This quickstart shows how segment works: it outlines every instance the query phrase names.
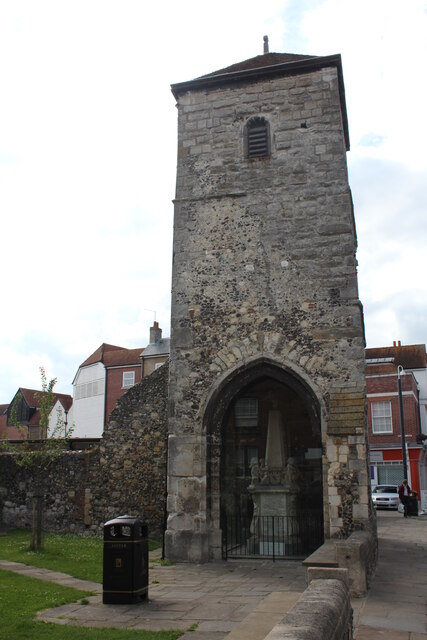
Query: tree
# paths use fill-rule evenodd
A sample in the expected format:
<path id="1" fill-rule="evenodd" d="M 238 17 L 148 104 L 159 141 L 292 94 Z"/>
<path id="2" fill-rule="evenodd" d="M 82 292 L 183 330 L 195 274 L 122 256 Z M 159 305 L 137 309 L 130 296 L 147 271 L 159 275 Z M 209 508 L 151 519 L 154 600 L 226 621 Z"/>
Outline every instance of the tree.
<path id="1" fill-rule="evenodd" d="M 67 446 L 72 431 L 71 427 L 66 434 L 64 428 L 64 418 L 58 413 L 56 423 L 49 425 L 52 412 L 56 402 L 56 397 L 53 391 L 57 381 L 56 377 L 48 382 L 46 377 L 45 370 L 41 366 L 40 371 L 41 375 L 42 391 L 35 394 L 36 399 L 38 400 L 40 417 L 39 424 L 39 439 L 35 441 L 28 440 L 28 428 L 17 420 L 17 410 L 22 399 L 18 393 L 11 409 L 11 423 L 20 430 L 22 437 L 22 442 L 16 443 L 3 439 L 1 446 L 3 450 L 12 454 L 17 465 L 31 473 L 33 486 L 32 507 L 32 522 L 30 550 L 38 550 L 42 549 L 42 527 L 46 473 L 53 462 L 58 459 Z"/>

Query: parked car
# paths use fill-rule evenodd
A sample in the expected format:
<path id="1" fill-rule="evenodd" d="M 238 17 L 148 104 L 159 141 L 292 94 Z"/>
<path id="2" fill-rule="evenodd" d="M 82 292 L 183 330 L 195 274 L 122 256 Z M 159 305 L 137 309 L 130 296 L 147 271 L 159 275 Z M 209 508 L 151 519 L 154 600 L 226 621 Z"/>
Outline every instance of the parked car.
<path id="1" fill-rule="evenodd" d="M 398 485 L 378 485 L 372 489 L 372 496 L 373 504 L 375 508 L 393 509 L 398 509 L 399 502 L 398 489 Z"/>

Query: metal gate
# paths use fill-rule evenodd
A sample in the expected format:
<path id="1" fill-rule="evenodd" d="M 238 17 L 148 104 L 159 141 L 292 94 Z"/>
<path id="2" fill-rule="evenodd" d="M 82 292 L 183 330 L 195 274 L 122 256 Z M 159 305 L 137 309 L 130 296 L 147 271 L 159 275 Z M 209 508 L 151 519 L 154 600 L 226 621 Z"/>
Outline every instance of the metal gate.
<path id="1" fill-rule="evenodd" d="M 266 557 L 274 560 L 278 558 L 305 558 L 323 543 L 323 515 L 320 511 L 305 512 L 298 516 L 255 516 L 251 518 L 245 518 L 224 515 L 222 523 L 223 540 L 222 551 L 223 558 L 249 558 Z"/>

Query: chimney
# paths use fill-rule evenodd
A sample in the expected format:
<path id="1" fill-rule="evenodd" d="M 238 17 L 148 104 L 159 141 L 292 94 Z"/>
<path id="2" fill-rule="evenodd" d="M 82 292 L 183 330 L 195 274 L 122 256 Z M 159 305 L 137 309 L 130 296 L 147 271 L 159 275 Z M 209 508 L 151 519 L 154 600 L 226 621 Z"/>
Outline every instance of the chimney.
<path id="1" fill-rule="evenodd" d="M 399 339 L 398 343 L 398 347 L 401 347 L 401 342 Z"/>
<path id="2" fill-rule="evenodd" d="M 395 349 L 396 345 L 396 341 L 393 341 L 393 346 Z"/>
<path id="3" fill-rule="evenodd" d="M 162 337 L 162 330 L 163 329 L 159 328 L 159 323 L 155 320 L 152 327 L 150 327 L 150 344 L 152 344 L 156 343 L 160 341 Z"/>
<path id="4" fill-rule="evenodd" d="M 263 53 L 265 54 L 269 53 L 269 48 L 268 35 L 264 35 L 266 36 L 263 36 L 264 45 L 263 49 Z"/>

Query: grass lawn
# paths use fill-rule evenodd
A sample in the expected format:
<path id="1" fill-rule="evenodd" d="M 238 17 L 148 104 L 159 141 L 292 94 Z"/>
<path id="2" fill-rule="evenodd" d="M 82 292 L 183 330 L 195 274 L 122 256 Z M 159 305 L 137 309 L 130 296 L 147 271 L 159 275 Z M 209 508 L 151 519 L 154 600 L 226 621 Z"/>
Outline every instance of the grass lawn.
<path id="1" fill-rule="evenodd" d="M 0 537 L 0 559 L 23 563 L 29 565 L 63 572 L 74 577 L 92 581 L 102 583 L 103 540 L 98 537 L 49 533 L 45 533 L 43 538 L 44 544 L 44 549 L 36 553 L 29 550 L 31 532 L 23 530 L 14 530 Z M 149 540 L 149 550 L 161 547 L 161 541 Z"/>
<path id="2" fill-rule="evenodd" d="M 41 621 L 34 621 L 35 614 L 39 611 L 77 601 L 89 594 L 86 592 L 27 577 L 7 571 L 0 570 L 0 640 L 63 640 L 65 636 L 69 640 L 176 640 L 184 632 L 171 630 L 157 632 L 147 631 L 133 631 L 128 629 L 90 628 L 67 626 L 66 631 L 63 625 L 46 623 Z"/>
<path id="3" fill-rule="evenodd" d="M 38 580 L 0 569 L 0 640 L 61 640 L 65 637 L 69 640 L 177 640 L 184 632 L 177 630 L 169 630 L 158 632 L 123 629 L 74 627 L 67 625 L 66 632 L 62 625 L 34 621 L 35 614 L 40 611 L 72 602 L 76 602 L 88 596 L 88 592 L 80 591 L 45 581 Z M 39 552 L 29 552 L 30 532 L 17 530 L 0 537 L 0 559 L 13 561 L 66 573 L 74 577 L 102 583 L 103 539 L 76 535 L 44 534 L 44 549 Z M 149 548 L 159 548 L 159 541 L 151 541 Z"/>

